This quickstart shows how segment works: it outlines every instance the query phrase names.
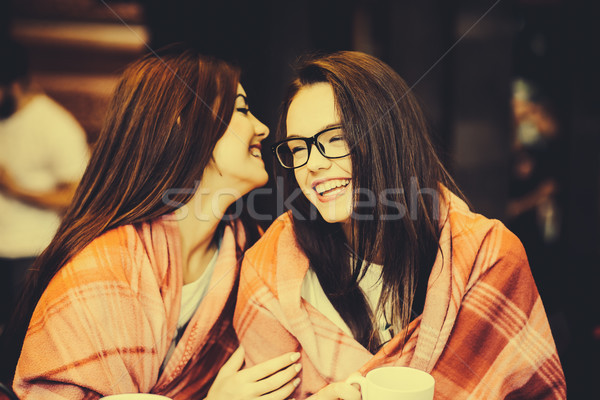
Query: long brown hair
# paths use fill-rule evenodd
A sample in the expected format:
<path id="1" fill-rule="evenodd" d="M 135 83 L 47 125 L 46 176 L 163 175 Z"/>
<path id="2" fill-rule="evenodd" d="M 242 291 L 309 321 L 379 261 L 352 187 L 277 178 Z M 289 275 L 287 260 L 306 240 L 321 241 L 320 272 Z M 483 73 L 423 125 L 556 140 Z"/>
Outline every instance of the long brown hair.
<path id="1" fill-rule="evenodd" d="M 352 220 L 352 238 L 347 239 L 339 224 L 326 223 L 305 196 L 297 196 L 292 209 L 295 234 L 301 248 L 307 256 L 328 298 L 347 324 L 358 341 L 374 353 L 382 343 L 374 327 L 373 314 L 358 285 L 364 260 L 367 265 L 376 260 L 382 263 L 383 290 L 377 309 L 385 313 L 384 304 L 391 304 L 391 313 L 386 313 L 392 325 L 407 328 L 410 321 L 417 313 L 412 312 L 418 286 L 426 288 L 426 282 L 437 253 L 440 232 L 438 220 L 438 189 L 440 184 L 460 193 L 437 156 L 429 136 L 426 122 L 415 98 L 406 84 L 392 68 L 374 57 L 358 52 L 339 52 L 333 54 L 309 57 L 302 62 L 297 70 L 297 78 L 291 83 L 284 101 L 278 132 L 280 140 L 286 137 L 286 122 L 288 109 L 295 96 L 303 87 L 322 82 L 332 85 L 336 104 L 345 136 L 351 148 L 353 199 L 355 206 L 360 199 L 359 187 L 377 195 L 386 193 L 385 199 L 377 201 L 369 211 L 369 217 L 357 218 L 360 209 L 355 208 Z M 298 188 L 293 172 L 289 171 L 286 181 L 286 191 L 289 195 Z"/>
<path id="2" fill-rule="evenodd" d="M 240 73 L 237 68 L 217 59 L 200 55 L 195 51 L 178 45 L 168 47 L 144 57 L 131 65 L 124 71 L 110 104 L 103 129 L 75 195 L 52 242 L 37 259 L 29 275 L 17 309 L 5 335 L 2 378 L 11 382 L 33 310 L 54 275 L 75 255 L 96 238 L 108 230 L 122 225 L 140 223 L 171 212 L 191 198 L 193 192 L 188 190 L 168 198 L 163 196 L 173 188 L 195 188 L 212 156 L 215 145 L 226 129 L 232 116 Z"/>

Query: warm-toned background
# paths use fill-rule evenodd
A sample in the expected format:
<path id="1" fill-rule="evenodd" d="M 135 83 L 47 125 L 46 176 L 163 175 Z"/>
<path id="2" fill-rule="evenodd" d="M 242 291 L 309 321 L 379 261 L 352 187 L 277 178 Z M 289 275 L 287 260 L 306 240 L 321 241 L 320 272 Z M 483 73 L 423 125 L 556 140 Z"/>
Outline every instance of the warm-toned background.
<path id="1" fill-rule="evenodd" d="M 509 191 L 510 145 L 512 123 L 510 111 L 511 80 L 519 74 L 535 78 L 547 94 L 558 122 L 562 148 L 554 160 L 560 175 L 562 226 L 553 265 L 531 265 L 548 312 L 567 379 L 570 399 L 598 398 L 597 380 L 600 376 L 599 336 L 600 314 L 599 278 L 600 150 L 599 8 L 593 1 L 541 0 L 468 0 L 357 0 L 239 1 L 215 2 L 187 0 L 162 1 L 42 0 L 16 0 L 4 2 L 0 14 L 3 29 L 28 48 L 34 81 L 75 115 L 93 143 L 98 136 L 111 91 L 123 66 L 148 50 L 173 41 L 187 40 L 205 51 L 241 63 L 245 73 L 243 81 L 256 114 L 275 131 L 279 103 L 294 60 L 305 51 L 355 49 L 374 54 L 390 64 L 412 87 L 422 102 L 444 159 L 476 210 L 488 216 L 505 220 Z M 274 207 L 266 198 L 262 207 L 268 211 Z"/>

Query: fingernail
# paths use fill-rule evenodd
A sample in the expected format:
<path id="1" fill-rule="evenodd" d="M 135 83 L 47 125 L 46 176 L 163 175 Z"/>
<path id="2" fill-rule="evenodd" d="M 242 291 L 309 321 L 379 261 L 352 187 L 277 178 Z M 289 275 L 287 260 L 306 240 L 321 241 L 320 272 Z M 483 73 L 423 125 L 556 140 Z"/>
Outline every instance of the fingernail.
<path id="1" fill-rule="evenodd" d="M 292 355 L 291 356 L 291 361 L 296 361 L 300 358 L 301 354 L 298 352 L 297 352 Z"/>
<path id="2" fill-rule="evenodd" d="M 296 364 L 294 368 L 295 368 L 296 372 L 298 372 L 302 369 L 302 365 L 299 363 L 297 364 Z"/>
<path id="3" fill-rule="evenodd" d="M 297 387 L 300 383 L 301 379 L 299 378 L 298 378 L 294 380 L 293 383 L 294 387 Z"/>

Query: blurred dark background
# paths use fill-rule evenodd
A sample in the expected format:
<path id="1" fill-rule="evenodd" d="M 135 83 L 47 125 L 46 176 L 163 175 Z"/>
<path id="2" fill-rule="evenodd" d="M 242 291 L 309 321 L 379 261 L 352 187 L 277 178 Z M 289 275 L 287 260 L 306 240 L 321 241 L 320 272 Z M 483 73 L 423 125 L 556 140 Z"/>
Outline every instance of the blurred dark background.
<path id="1" fill-rule="evenodd" d="M 238 63 L 244 70 L 243 82 L 255 114 L 275 132 L 279 106 L 296 57 L 310 51 L 358 50 L 373 54 L 390 64 L 410 85 L 422 103 L 443 158 L 477 212 L 504 221 L 523 240 L 530 259 L 532 270 L 547 310 L 567 380 L 569 399 L 598 398 L 597 380 L 600 376 L 600 249 L 599 243 L 600 201 L 600 55 L 598 51 L 600 8 L 597 2 L 576 0 L 423 0 L 417 1 L 371 0 L 234 1 L 154 0 L 124 1 L 81 0 L 17 0 L 0 5 L 1 34 L 13 37 L 28 48 L 34 82 L 74 114 L 87 132 L 90 144 L 96 140 L 112 89 L 123 66 L 149 50 L 174 41 L 185 41 L 206 52 Z M 546 225 L 540 225 L 540 209 L 517 208 L 514 202 L 534 192 L 538 184 L 551 181 L 552 209 L 544 208 Z M 522 119 L 515 112 L 516 104 L 523 104 L 552 123 L 551 135 L 544 137 L 527 116 Z M 261 208 L 275 215 L 277 207 L 264 195 Z M 521 179 L 531 165 L 537 166 L 543 172 Z M 266 165 L 270 168 L 270 157 L 265 153 Z"/>

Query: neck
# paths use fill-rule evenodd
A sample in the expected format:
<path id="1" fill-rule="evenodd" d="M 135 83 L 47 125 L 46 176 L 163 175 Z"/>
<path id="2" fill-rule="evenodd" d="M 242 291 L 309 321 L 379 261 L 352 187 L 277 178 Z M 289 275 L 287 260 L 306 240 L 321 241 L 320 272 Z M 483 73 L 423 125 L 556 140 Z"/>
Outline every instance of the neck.
<path id="1" fill-rule="evenodd" d="M 215 195 L 214 191 L 209 190 L 201 185 L 190 201 L 183 207 L 176 212 L 182 244 L 183 283 L 186 284 L 197 280 L 207 268 L 208 264 L 217 250 L 217 244 L 215 238 L 217 228 L 229 206 L 227 202 L 218 203 L 222 196 Z"/>

